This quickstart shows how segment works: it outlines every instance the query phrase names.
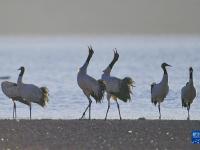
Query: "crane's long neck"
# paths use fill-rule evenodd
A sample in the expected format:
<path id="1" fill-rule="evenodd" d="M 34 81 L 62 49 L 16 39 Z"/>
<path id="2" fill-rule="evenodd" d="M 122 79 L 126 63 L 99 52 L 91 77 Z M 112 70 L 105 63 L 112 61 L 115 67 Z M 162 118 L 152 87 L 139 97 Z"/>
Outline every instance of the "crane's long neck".
<path id="1" fill-rule="evenodd" d="M 89 64 L 89 63 L 91 59 L 93 54 L 89 53 L 85 63 Z"/>
<path id="2" fill-rule="evenodd" d="M 93 54 L 89 53 L 87 58 L 84 64 L 80 69 L 81 72 L 87 73 L 87 68 L 91 59 Z"/>
<path id="3" fill-rule="evenodd" d="M 161 68 L 163 69 L 164 73 L 164 75 L 168 75 L 166 68 L 166 67 Z"/>
<path id="4" fill-rule="evenodd" d="M 193 72 L 190 72 L 189 81 L 190 84 L 193 85 Z"/>
<path id="5" fill-rule="evenodd" d="M 110 64 L 108 66 L 104 71 L 104 75 L 109 76 L 110 76 L 111 71 L 114 65 L 117 61 L 118 60 L 114 57 Z"/>
<path id="6" fill-rule="evenodd" d="M 117 61 L 114 57 L 113 59 L 109 65 L 110 69 L 112 70 L 112 69 L 114 65 Z"/>
<path id="7" fill-rule="evenodd" d="M 18 77 L 17 84 L 21 84 L 22 82 L 22 78 L 24 73 L 24 69 L 22 69 Z"/>
<path id="8" fill-rule="evenodd" d="M 162 68 L 164 72 L 162 82 L 164 82 L 168 84 L 168 74 L 166 68 L 167 67 L 162 67 Z"/>

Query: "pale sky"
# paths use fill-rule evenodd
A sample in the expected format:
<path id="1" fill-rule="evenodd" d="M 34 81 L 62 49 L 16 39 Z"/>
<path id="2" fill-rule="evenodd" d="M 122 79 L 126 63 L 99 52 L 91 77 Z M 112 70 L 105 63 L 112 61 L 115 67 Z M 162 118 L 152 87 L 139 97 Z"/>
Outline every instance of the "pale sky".
<path id="1" fill-rule="evenodd" d="M 96 35 L 113 34 L 126 35 L 151 34 L 155 35 L 164 34 L 190 34 L 200 35 L 200 0 L 0 0 L 0 36 L 9 35 L 62 35 L 81 34 L 85 35 L 89 34 Z"/>

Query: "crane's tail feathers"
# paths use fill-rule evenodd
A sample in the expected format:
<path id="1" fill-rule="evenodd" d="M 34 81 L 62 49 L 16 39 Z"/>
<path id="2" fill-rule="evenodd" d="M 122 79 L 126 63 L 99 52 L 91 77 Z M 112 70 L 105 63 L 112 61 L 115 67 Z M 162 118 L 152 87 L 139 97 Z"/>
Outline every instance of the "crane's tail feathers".
<path id="1" fill-rule="evenodd" d="M 155 106 L 157 105 L 157 101 L 154 101 L 152 98 L 151 101 Z"/>
<path id="2" fill-rule="evenodd" d="M 182 97 L 182 107 L 190 107 L 191 102 L 190 104 L 190 102 L 185 102 L 185 101 Z"/>
<path id="3" fill-rule="evenodd" d="M 104 80 L 98 80 L 98 83 L 99 87 L 97 93 L 94 93 L 94 91 L 91 95 L 96 101 L 97 103 L 101 103 L 103 99 L 106 87 L 103 81 Z"/>
<path id="4" fill-rule="evenodd" d="M 42 87 L 40 88 L 42 91 L 41 106 L 43 107 L 46 106 L 49 101 L 49 96 L 48 98 L 49 94 L 49 91 L 47 87 Z"/>
<path id="5" fill-rule="evenodd" d="M 125 77 L 125 78 L 121 80 L 120 89 L 118 93 L 111 93 L 111 94 L 125 102 L 127 102 L 129 99 L 129 101 L 131 100 L 132 88 L 133 86 L 134 88 L 134 84 L 135 82 L 129 77 Z"/>

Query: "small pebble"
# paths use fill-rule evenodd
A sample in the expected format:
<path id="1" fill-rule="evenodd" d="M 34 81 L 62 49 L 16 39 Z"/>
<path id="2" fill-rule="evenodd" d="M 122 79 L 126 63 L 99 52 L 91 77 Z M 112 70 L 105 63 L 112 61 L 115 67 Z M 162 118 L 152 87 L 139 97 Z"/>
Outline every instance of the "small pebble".
<path id="1" fill-rule="evenodd" d="M 155 142 L 153 141 L 152 139 L 150 142 L 151 144 Z"/>
<path id="2" fill-rule="evenodd" d="M 133 131 L 129 130 L 128 133 L 132 134 L 132 132 Z"/>

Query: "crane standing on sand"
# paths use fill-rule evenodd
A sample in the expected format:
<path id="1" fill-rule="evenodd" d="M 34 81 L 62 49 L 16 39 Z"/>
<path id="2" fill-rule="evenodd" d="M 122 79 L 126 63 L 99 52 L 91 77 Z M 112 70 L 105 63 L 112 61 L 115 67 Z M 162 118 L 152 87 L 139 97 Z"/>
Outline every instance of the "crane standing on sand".
<path id="1" fill-rule="evenodd" d="M 25 69 L 24 67 L 21 67 L 17 70 L 21 70 L 21 71 L 18 78 L 17 84 L 12 82 L 5 81 L 1 83 L 2 90 L 5 95 L 13 100 L 13 118 L 16 118 L 17 114 L 16 113 L 16 105 L 15 101 L 18 101 L 29 106 L 30 108 L 30 120 L 31 118 L 31 102 L 37 103 L 38 104 L 43 107 L 47 104 L 48 100 L 48 89 L 45 87 L 38 88 L 38 87 L 32 84 L 24 84 L 22 81 L 22 79 Z"/>
<path id="2" fill-rule="evenodd" d="M 88 107 L 89 109 L 89 119 L 91 119 L 91 105 L 92 101 L 90 97 L 91 95 L 94 98 L 97 103 L 101 103 L 104 95 L 105 90 L 105 86 L 102 80 L 97 80 L 87 74 L 87 68 L 89 64 L 91 58 L 94 52 L 91 46 L 87 48 L 90 50 L 87 58 L 84 64 L 79 70 L 77 77 L 77 81 L 79 86 L 82 90 L 84 94 L 87 98 L 89 102 L 89 103 L 82 115 L 81 119 L 83 119 L 85 116 L 86 111 L 87 113 Z"/>
<path id="3" fill-rule="evenodd" d="M 25 84 L 22 82 L 22 78 L 25 71 L 25 68 L 24 67 L 20 67 L 19 70 L 21 71 L 19 75 L 17 83 L 17 87 L 19 92 L 19 94 L 23 100 L 27 102 L 29 104 L 30 110 L 30 120 L 31 118 L 31 108 L 32 110 L 31 102 L 36 103 L 43 107 L 46 106 L 49 100 L 48 96 L 49 96 L 48 90 L 47 87 L 37 87 L 36 85 L 30 84 Z"/>
<path id="4" fill-rule="evenodd" d="M 190 107 L 190 106 L 195 98 L 196 96 L 196 90 L 193 83 L 193 69 L 191 66 L 189 69 L 189 83 L 188 81 L 184 87 L 183 87 L 181 91 L 182 107 L 186 107 L 188 112 L 188 118 L 187 118 L 189 121 L 190 117 L 189 113 Z"/>
<path id="5" fill-rule="evenodd" d="M 120 79 L 116 77 L 110 75 L 112 69 L 114 65 L 117 61 L 119 57 L 119 55 L 116 49 L 115 49 L 114 53 L 114 57 L 112 61 L 108 66 L 103 72 L 105 72 L 102 75 L 102 79 L 104 82 L 106 86 L 107 98 L 108 102 L 108 106 L 105 118 L 106 121 L 107 117 L 110 107 L 110 99 L 111 97 L 116 101 L 119 114 L 120 120 L 122 119 L 120 111 L 120 107 L 118 102 L 117 99 L 119 99 L 125 102 L 132 100 L 130 94 L 132 93 L 131 89 L 131 85 L 133 88 L 133 85 L 134 81 L 129 77 L 125 77 L 124 79 Z"/>
<path id="6" fill-rule="evenodd" d="M 166 68 L 167 66 L 172 67 L 166 63 L 164 63 L 161 65 L 161 69 L 162 68 L 164 72 L 162 80 L 158 84 L 154 83 L 151 84 L 151 101 L 156 107 L 157 102 L 158 103 L 159 117 L 159 119 L 161 119 L 161 115 L 160 106 L 161 102 L 163 102 L 167 95 L 169 91 L 168 80 L 168 74 Z"/>

